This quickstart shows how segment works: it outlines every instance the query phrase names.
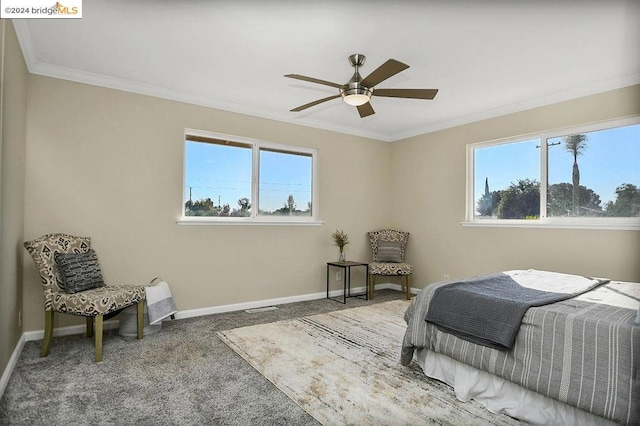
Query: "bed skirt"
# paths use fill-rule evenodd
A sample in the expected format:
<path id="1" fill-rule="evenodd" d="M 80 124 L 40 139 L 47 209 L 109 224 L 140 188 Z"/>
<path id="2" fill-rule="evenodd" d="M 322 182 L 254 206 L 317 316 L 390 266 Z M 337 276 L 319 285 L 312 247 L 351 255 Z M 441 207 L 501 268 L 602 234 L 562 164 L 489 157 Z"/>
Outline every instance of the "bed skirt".
<path id="1" fill-rule="evenodd" d="M 423 348 L 416 350 L 414 358 L 427 376 L 441 381 L 453 387 L 457 398 L 464 402 L 473 399 L 485 406 L 488 410 L 494 413 L 502 413 L 531 424 L 540 425 L 557 425 L 562 424 L 615 426 L 614 422 L 561 402 L 555 400 L 491 374 L 462 363 L 446 355 L 436 353 Z"/>

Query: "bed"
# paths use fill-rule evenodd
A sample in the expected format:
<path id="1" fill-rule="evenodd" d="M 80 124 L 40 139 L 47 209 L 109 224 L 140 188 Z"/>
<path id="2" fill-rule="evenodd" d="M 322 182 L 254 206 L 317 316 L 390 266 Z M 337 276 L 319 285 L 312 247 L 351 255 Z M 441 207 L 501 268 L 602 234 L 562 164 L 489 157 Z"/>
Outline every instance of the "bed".
<path id="1" fill-rule="evenodd" d="M 401 362 L 406 365 L 415 359 L 427 376 L 446 382 L 453 387 L 458 398 L 464 401 L 475 399 L 494 412 L 500 412 L 533 424 L 613 424 L 640 425 L 640 326 L 635 322 L 640 313 L 640 284 L 605 280 L 597 280 L 580 291 L 570 293 L 562 300 L 528 308 L 524 312 L 511 348 L 498 348 L 467 340 L 464 334 L 426 320 L 432 300 L 436 301 L 451 282 L 438 283 L 427 287 L 416 296 L 405 314 L 407 327 L 402 346 Z M 537 290 L 553 291 L 559 282 L 576 276 L 543 271 L 526 270 L 502 272 L 540 281 Z M 477 310 L 468 306 L 467 315 Z"/>

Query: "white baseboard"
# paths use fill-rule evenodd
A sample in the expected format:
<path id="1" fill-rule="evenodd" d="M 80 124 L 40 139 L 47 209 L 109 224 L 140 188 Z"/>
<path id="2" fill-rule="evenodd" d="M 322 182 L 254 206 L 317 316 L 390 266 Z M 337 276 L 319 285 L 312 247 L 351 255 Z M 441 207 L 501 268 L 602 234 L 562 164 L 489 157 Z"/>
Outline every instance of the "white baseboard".
<path id="1" fill-rule="evenodd" d="M 304 301 L 320 299 L 326 298 L 326 292 L 319 292 L 310 294 L 248 302 L 203 308 L 181 311 L 175 314 L 176 319 L 181 319 L 235 311 L 245 310 Z M 0 380 L 0 398 L 1 398 L 7 385 L 14 368 L 21 353 L 25 342 L 30 341 L 42 340 L 44 337 L 44 330 L 37 330 L 23 333 L 6 367 Z M 79 334 L 86 332 L 86 324 L 70 326 L 53 329 L 53 337 Z M 402 291 L 402 286 L 398 284 L 386 283 L 375 284 L 375 290 L 390 289 Z M 107 330 L 119 328 L 119 320 L 104 321 L 103 329 Z M 337 297 L 343 294 L 342 289 L 329 292 L 330 297 Z M 365 286 L 351 288 L 353 293 L 365 292 Z M 411 293 L 416 294 L 419 290 L 411 288 Z"/>
<path id="2" fill-rule="evenodd" d="M 320 299 L 326 298 L 326 291 L 317 293 L 256 301 L 225 305 L 190 310 L 180 311 L 175 315 L 177 319 L 181 319 L 208 315 L 228 312 L 259 308 L 270 306 Z M 375 284 L 375 290 L 390 289 L 402 291 L 402 286 L 398 284 L 387 283 Z M 329 297 L 335 297 L 342 296 L 344 290 L 333 290 L 329 292 Z M 365 286 L 351 288 L 352 293 L 356 294 L 365 292 Z M 410 291 L 415 294 L 419 291 L 411 287 Z"/>
<path id="3" fill-rule="evenodd" d="M 0 397 L 1 399 L 9 381 L 11 375 L 13 371 L 21 353 L 24 346 L 25 340 L 24 332 L 18 342 L 6 367 L 5 368 L 1 378 L 0 379 Z"/>
<path id="4" fill-rule="evenodd" d="M 225 305 L 202 308 L 189 310 L 179 311 L 175 314 L 176 319 L 181 319 L 228 312 L 245 310 L 290 303 L 320 299 L 326 297 L 326 292 L 320 292 L 322 293 L 317 293 L 279 298 Z M 338 294 L 342 294 L 341 290 Z M 330 292 L 331 296 L 334 292 Z"/>
<path id="5" fill-rule="evenodd" d="M 83 334 L 86 330 L 86 324 L 70 326 L 68 326 L 54 329 L 53 334 L 54 337 L 78 334 Z M 23 335 L 25 341 L 29 341 L 42 340 L 44 337 L 44 330 L 38 330 L 34 331 L 24 332 Z M 117 329 L 119 326 L 119 320 L 110 320 L 103 323 L 103 330 Z"/>

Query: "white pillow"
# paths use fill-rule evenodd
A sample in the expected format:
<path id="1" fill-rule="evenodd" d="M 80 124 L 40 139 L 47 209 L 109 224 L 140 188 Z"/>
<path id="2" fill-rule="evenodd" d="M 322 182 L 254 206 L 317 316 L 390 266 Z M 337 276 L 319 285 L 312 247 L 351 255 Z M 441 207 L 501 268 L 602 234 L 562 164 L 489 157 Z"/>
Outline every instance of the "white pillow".
<path id="1" fill-rule="evenodd" d="M 637 315 L 635 321 L 635 323 L 640 325 L 640 307 L 639 307 Z"/>

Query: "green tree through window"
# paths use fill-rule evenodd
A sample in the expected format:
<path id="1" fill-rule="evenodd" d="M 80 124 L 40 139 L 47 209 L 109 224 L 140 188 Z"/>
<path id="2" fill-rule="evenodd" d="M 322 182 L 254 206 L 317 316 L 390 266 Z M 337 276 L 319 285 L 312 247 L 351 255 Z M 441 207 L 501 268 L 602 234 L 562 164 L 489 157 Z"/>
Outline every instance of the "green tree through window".
<path id="1" fill-rule="evenodd" d="M 640 123 L 640 119 L 635 119 L 635 124 L 629 124 L 629 120 L 583 127 L 582 131 L 563 134 L 559 131 L 527 140 L 488 142 L 469 146 L 468 150 L 473 159 L 472 190 L 473 198 L 472 211 L 467 215 L 473 220 L 569 218 L 590 218 L 606 221 L 611 219 L 640 218 Z"/>

